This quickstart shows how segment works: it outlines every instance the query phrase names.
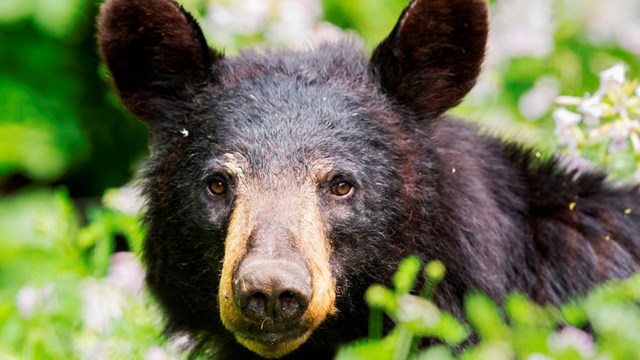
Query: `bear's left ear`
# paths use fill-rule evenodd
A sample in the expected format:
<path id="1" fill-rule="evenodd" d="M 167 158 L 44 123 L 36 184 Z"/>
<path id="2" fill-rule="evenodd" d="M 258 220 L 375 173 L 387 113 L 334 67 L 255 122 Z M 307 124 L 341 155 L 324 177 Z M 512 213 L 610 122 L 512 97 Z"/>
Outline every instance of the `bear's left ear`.
<path id="1" fill-rule="evenodd" d="M 108 0 L 101 8 L 98 20 L 98 42 L 100 51 L 111 73 L 122 101 L 131 112 L 153 128 L 170 126 L 183 116 L 183 111 L 187 110 L 189 103 L 202 87 L 214 80 L 212 70 L 215 61 L 222 59 L 221 55 L 209 49 L 200 28 L 191 15 L 172 0 Z"/>
<path id="2" fill-rule="evenodd" d="M 383 91 L 399 103 L 406 105 L 426 116 L 437 116 L 459 103 L 474 85 L 480 72 L 484 57 L 488 31 L 488 20 L 486 0 L 413 0 L 405 9 L 390 35 L 377 47 L 372 56 L 371 65 L 374 74 L 378 77 Z"/>

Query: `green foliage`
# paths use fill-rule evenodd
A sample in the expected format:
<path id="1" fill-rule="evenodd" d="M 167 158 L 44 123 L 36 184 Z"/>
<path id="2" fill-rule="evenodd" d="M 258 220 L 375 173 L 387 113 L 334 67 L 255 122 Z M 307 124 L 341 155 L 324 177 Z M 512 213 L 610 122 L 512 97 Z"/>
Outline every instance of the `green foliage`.
<path id="1" fill-rule="evenodd" d="M 441 310 L 427 297 L 416 295 L 411 293 L 422 267 L 421 261 L 416 257 L 409 257 L 401 262 L 398 269 L 393 278 L 394 290 L 388 289 L 381 285 L 373 285 L 367 290 L 365 298 L 370 308 L 371 316 L 370 327 L 374 329 L 370 333 L 374 334 L 370 339 L 362 340 L 340 350 L 336 359 L 407 359 L 413 353 L 420 357 L 426 356 L 416 353 L 421 338 L 432 338 L 437 339 L 451 346 L 458 345 L 468 337 L 468 331 L 466 327 L 450 314 Z M 421 294 L 430 294 L 442 279 L 444 273 L 442 263 L 437 261 L 428 264 L 424 269 L 425 277 Z M 380 337 L 383 319 L 381 313 L 387 314 L 396 324 L 394 330 L 384 338 Z M 438 353 L 446 356 L 450 355 L 443 347 Z"/>
<path id="2" fill-rule="evenodd" d="M 365 295 L 372 314 L 371 326 L 382 329 L 382 317 L 375 315 L 377 311 L 383 311 L 395 324 L 393 330 L 384 337 L 377 336 L 357 341 L 342 348 L 336 358 L 340 360 L 375 359 L 461 359 L 465 360 L 484 359 L 635 359 L 640 357 L 640 349 L 637 345 L 640 340 L 640 273 L 624 281 L 612 281 L 595 289 L 585 297 L 577 299 L 559 307 L 538 305 L 519 293 L 510 293 L 501 307 L 481 293 L 471 293 L 466 296 L 464 304 L 467 323 L 461 323 L 450 314 L 439 309 L 424 290 L 421 296 L 410 294 L 418 275 L 419 259 L 411 257 L 402 262 L 394 277 L 394 291 L 381 285 L 372 285 Z M 442 344 L 421 349 L 419 345 L 427 339 L 438 339 Z M 427 263 L 426 269 L 438 268 L 437 275 L 442 274 L 442 264 L 438 262 Z M 427 269 L 425 282 L 437 283 L 441 278 L 430 276 Z M 477 337 L 477 343 L 468 343 L 471 332 Z M 594 336 L 582 330 L 591 327 Z M 461 343 L 466 345 L 462 351 L 457 347 Z"/>
<path id="3" fill-rule="evenodd" d="M 131 177 L 131 161 L 145 152 L 146 140 L 144 127 L 140 122 L 123 120 L 121 107 L 107 89 L 106 82 L 99 77 L 93 20 L 98 6 L 95 0 L 52 1 L 48 0 L 2 0 L 0 4 L 0 110 L 0 191 L 5 180 L 19 175 L 28 181 L 42 183 L 65 182 L 74 196 L 99 196 L 106 187 L 120 185 Z"/>
<path id="4" fill-rule="evenodd" d="M 326 20 L 344 29 L 349 29 L 356 30 L 369 46 L 371 48 L 381 41 L 394 26 L 403 8 L 407 5 L 408 1 L 402 0 L 391 0 L 348 1 L 334 0 L 323 0 L 324 16 Z"/>
<path id="5" fill-rule="evenodd" d="M 0 357 L 22 359 L 127 358 L 143 358 L 151 351 L 171 352 L 161 340 L 161 315 L 142 288 L 142 270 L 135 254 L 139 253 L 144 235 L 138 216 L 101 206 L 91 206 L 85 214 L 79 213 L 64 188 L 57 188 L 52 192 L 42 189 L 29 189 L 0 200 L 0 281 L 3 285 L 0 291 Z M 116 238 L 121 236 L 133 252 L 113 254 Z M 81 225 L 80 217 L 86 217 L 86 225 Z"/>

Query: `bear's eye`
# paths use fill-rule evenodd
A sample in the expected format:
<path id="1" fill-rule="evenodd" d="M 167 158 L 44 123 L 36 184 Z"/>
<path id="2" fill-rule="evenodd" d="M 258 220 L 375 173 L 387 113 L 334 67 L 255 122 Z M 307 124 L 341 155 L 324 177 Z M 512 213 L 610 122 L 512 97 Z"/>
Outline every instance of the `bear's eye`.
<path id="1" fill-rule="evenodd" d="M 217 177 L 209 181 L 208 186 L 209 191 L 213 194 L 216 195 L 221 195 L 225 194 L 227 190 L 227 186 L 225 180 L 221 178 Z"/>
<path id="2" fill-rule="evenodd" d="M 346 181 L 342 180 L 336 182 L 331 186 L 330 190 L 333 195 L 343 197 L 348 195 L 352 192 L 353 188 L 352 184 Z"/>

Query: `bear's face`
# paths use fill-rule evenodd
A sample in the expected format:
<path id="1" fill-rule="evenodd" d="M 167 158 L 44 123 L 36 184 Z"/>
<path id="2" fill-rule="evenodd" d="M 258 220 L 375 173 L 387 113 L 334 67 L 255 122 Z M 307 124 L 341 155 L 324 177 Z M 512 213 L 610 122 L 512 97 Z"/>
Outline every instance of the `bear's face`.
<path id="1" fill-rule="evenodd" d="M 189 189 L 173 200 L 172 208 L 183 209 L 180 219 L 196 229 L 184 231 L 188 234 L 219 234 L 218 239 L 182 238 L 181 243 L 191 242 L 201 244 L 200 252 L 214 251 L 223 254 L 217 293 L 221 321 L 244 346 L 266 357 L 278 357 L 298 347 L 325 318 L 336 312 L 336 288 L 348 291 L 343 274 L 358 271 L 358 253 L 363 253 L 398 229 L 402 212 L 396 209 L 403 187 L 402 177 L 395 170 L 404 159 L 394 149 L 395 140 L 378 115 L 369 113 L 364 98 L 360 100 L 347 79 L 330 85 L 317 84 L 301 75 L 275 73 L 253 80 L 238 80 L 204 91 L 196 103 L 190 119 L 178 147 L 169 151 L 184 154 L 167 181 Z M 207 262 L 197 262 L 184 269 L 184 276 L 206 272 L 213 274 L 209 282 L 217 281 Z M 310 67 L 297 61 L 292 66 Z M 198 298 L 207 297 L 208 288 Z M 262 65 L 258 58 L 252 67 Z M 166 242 L 165 238 L 147 241 Z M 372 211 L 382 208 L 387 212 Z"/>
<path id="2" fill-rule="evenodd" d="M 410 200 L 416 170 L 411 155 L 415 125 L 436 120 L 441 113 L 458 102 L 474 83 L 482 60 L 486 35 L 486 9 L 483 0 L 416 0 L 406 9 L 393 31 L 368 61 L 353 40 L 324 46 L 309 52 L 247 53 L 231 60 L 209 49 L 192 17 L 170 0 L 110 0 L 102 8 L 99 23 L 101 50 L 125 105 L 150 126 L 152 152 L 143 179 L 149 209 L 146 216 L 149 228 L 144 250 L 148 283 L 169 316 L 170 329 L 208 332 L 221 322 L 240 344 L 266 358 L 282 357 L 301 346 L 326 319 L 346 310 L 343 298 L 363 295 L 350 293 L 350 282 L 364 282 L 383 263 L 385 250 L 393 247 L 392 237 L 411 217 Z M 430 171 L 423 162 L 420 171 Z"/>

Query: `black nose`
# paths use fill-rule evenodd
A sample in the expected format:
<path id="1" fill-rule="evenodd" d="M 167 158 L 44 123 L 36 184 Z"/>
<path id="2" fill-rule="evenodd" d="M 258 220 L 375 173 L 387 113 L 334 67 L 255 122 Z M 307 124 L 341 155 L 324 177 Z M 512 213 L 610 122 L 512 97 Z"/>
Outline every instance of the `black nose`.
<path id="1" fill-rule="evenodd" d="M 271 319 L 276 322 L 296 320 L 304 314 L 312 297 L 311 278 L 306 268 L 297 263 L 283 260 L 249 260 L 242 263 L 237 272 L 234 282 L 234 291 L 236 303 L 245 317 L 256 322 L 262 322 L 267 319 Z"/>

